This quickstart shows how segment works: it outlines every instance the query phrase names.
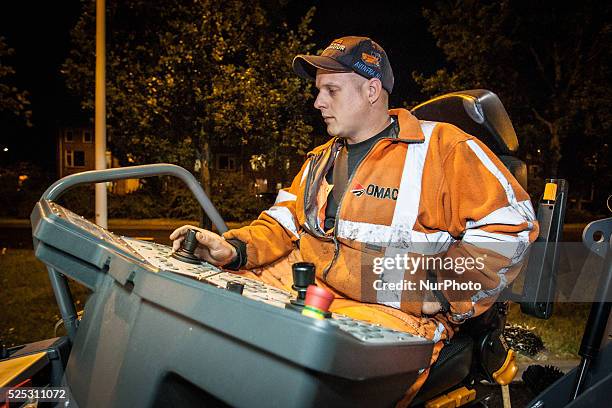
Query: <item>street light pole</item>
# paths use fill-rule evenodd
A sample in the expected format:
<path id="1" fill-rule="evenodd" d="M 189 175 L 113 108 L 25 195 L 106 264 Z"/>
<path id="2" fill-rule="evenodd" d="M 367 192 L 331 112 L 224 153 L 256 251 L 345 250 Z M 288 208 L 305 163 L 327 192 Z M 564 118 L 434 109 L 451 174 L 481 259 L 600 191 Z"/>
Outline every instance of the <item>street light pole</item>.
<path id="1" fill-rule="evenodd" d="M 106 109 L 105 105 L 106 101 L 105 82 L 105 0 L 96 0 L 96 62 L 95 85 L 95 170 L 101 170 L 106 168 Z M 107 228 L 107 194 L 106 183 L 97 183 L 95 186 L 95 223 L 104 228 Z"/>

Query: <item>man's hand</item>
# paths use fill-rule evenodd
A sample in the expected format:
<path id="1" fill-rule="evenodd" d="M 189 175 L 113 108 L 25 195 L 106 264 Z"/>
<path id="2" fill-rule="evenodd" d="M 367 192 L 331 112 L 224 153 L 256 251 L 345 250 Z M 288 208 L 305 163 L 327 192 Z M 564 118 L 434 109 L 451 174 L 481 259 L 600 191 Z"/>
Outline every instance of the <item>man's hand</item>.
<path id="1" fill-rule="evenodd" d="M 210 231 L 190 225 L 185 225 L 172 232 L 169 238 L 173 241 L 172 249 L 177 252 L 189 229 L 197 230 L 196 238 L 198 242 L 198 246 L 194 252 L 197 257 L 214 265 L 219 266 L 225 265 L 231 262 L 237 255 L 236 249 L 223 238 L 219 235 Z"/>
<path id="2" fill-rule="evenodd" d="M 424 301 L 422 305 L 422 313 L 426 315 L 433 315 L 437 313 L 441 310 L 441 306 L 439 302 L 435 301 Z"/>

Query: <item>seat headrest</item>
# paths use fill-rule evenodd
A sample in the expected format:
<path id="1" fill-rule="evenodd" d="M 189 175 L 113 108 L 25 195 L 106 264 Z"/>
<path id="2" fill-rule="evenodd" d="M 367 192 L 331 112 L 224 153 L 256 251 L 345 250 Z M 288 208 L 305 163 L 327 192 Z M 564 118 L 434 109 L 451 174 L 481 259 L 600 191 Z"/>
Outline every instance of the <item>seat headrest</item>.
<path id="1" fill-rule="evenodd" d="M 464 131 L 478 138 L 484 143 L 495 153 L 499 155 L 510 155 L 518 151 L 518 139 L 509 117 L 502 103 L 496 94 L 484 89 L 476 89 L 449 93 L 432 99 L 417 106 L 410 110 L 418 119 L 423 120 L 451 123 Z"/>

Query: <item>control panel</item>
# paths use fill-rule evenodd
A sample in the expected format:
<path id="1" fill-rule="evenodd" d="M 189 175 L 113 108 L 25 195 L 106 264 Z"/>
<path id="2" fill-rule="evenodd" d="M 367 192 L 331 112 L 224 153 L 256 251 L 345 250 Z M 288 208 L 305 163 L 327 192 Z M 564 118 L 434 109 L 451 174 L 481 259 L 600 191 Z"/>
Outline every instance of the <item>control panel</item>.
<path id="1" fill-rule="evenodd" d="M 225 272 L 218 268 L 206 262 L 201 261 L 197 264 L 186 263 L 171 256 L 172 252 L 171 248 L 165 245 L 126 238 L 124 238 L 125 242 L 147 262 L 161 270 L 168 271 L 188 276 L 222 289 L 228 289 L 228 285 L 235 284 L 241 284 L 243 287 L 242 296 L 253 300 L 265 302 L 272 305 L 285 308 L 283 306 L 291 300 L 291 293 L 281 290 L 252 279 L 246 278 L 230 272 Z"/>
<path id="2" fill-rule="evenodd" d="M 312 406 L 324 404 L 359 406 L 391 405 L 400 398 L 421 371 L 429 366 L 433 343 L 426 339 L 327 311 L 318 319 L 301 312 L 308 308 L 308 293 L 314 278 L 308 265 L 294 265 L 294 292 L 285 291 L 198 260 L 193 255 L 195 234 L 174 254 L 169 246 L 119 236 L 48 200 L 40 200 L 31 216 L 36 256 L 54 271 L 85 284 L 93 290 L 76 333 L 65 376 L 79 405 L 86 406 L 89 400 L 105 406 L 150 406 L 170 395 L 177 395 L 178 401 L 166 401 L 171 405 L 184 405 L 185 386 L 197 387 L 198 402 L 204 393 L 233 406 Z M 180 386 L 170 372 L 188 381 Z M 102 388 L 94 384 L 106 384 L 109 377 L 117 381 Z M 168 391 L 167 387 L 182 389 L 178 394 Z M 150 389 L 153 383 L 159 390 Z"/>
<path id="3" fill-rule="evenodd" d="M 165 245 L 121 237 L 122 241 L 128 245 L 144 260 L 160 270 L 168 271 L 191 277 L 219 288 L 231 290 L 231 286 L 238 284 L 243 288 L 241 292 L 242 296 L 256 301 L 260 301 L 284 309 L 296 297 L 292 293 L 276 288 L 256 280 L 244 277 L 234 273 L 224 271 L 202 260 L 197 264 L 186 263 L 173 257 L 171 248 Z M 329 321 L 332 325 L 362 341 L 375 343 L 392 342 L 404 343 L 412 340 L 420 341 L 424 339 L 405 332 L 397 331 L 363 321 L 353 319 L 343 315 L 333 313 Z"/>

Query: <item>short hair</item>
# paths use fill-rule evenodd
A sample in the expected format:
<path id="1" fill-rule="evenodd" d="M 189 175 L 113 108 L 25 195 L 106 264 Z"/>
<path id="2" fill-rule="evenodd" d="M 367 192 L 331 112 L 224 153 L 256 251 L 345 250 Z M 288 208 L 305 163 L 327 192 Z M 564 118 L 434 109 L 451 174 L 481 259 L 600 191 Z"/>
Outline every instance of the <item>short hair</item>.
<path id="1" fill-rule="evenodd" d="M 354 80 L 353 82 L 358 91 L 359 90 L 360 90 L 364 83 L 369 81 L 371 80 L 360 75 L 356 74 L 356 76 L 360 78 L 360 80 Z M 387 108 L 388 108 L 389 104 L 389 94 L 387 90 L 383 87 L 381 85 L 381 98 L 383 98 L 382 102 L 384 103 Z"/>

